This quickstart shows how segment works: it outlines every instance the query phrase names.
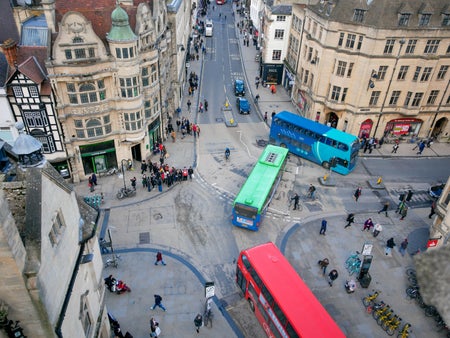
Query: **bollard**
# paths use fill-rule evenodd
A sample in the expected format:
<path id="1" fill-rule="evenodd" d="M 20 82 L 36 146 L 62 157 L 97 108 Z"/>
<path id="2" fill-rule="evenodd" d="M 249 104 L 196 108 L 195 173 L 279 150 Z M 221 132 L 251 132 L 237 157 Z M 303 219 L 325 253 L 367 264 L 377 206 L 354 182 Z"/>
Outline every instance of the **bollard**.
<path id="1" fill-rule="evenodd" d="M 325 174 L 323 178 L 324 181 L 326 181 L 329 175 L 330 174 Z"/>
<path id="2" fill-rule="evenodd" d="M 232 117 L 230 120 L 230 124 L 234 124 L 234 119 Z"/>
<path id="3" fill-rule="evenodd" d="M 228 99 L 225 104 L 225 107 L 228 108 L 229 106 L 229 104 Z"/>
<path id="4" fill-rule="evenodd" d="M 382 182 L 382 177 L 380 176 L 377 181 L 377 185 L 380 185 Z"/>

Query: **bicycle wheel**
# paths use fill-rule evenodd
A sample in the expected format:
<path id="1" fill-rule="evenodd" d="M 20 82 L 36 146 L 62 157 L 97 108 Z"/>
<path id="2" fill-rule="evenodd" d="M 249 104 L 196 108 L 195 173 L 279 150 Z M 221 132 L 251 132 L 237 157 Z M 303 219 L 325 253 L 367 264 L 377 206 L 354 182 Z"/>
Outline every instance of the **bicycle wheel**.
<path id="1" fill-rule="evenodd" d="M 418 281 L 416 277 L 414 276 L 410 276 L 409 278 L 408 276 L 408 282 L 412 285 L 410 286 L 417 287 L 418 285 Z"/>
<path id="2" fill-rule="evenodd" d="M 386 332 L 389 336 L 393 336 L 396 330 L 396 327 L 390 326 L 389 325 L 385 331 L 386 331 Z"/>
<path id="3" fill-rule="evenodd" d="M 433 306 L 427 306 L 425 309 L 425 315 L 428 317 L 432 317 L 437 315 L 437 309 Z"/>
<path id="4" fill-rule="evenodd" d="M 371 298 L 370 300 L 371 295 L 369 295 L 363 298 L 362 299 L 363 304 L 366 308 L 369 307 L 369 306 L 372 302 Z"/>
<path id="5" fill-rule="evenodd" d="M 411 277 L 417 278 L 416 277 L 416 270 L 412 267 L 408 267 L 410 268 L 407 268 L 405 272 L 408 278 Z"/>
<path id="6" fill-rule="evenodd" d="M 409 287 L 406 289 L 406 293 L 408 297 L 413 298 L 411 299 L 417 298 L 418 294 L 418 292 L 417 288 L 413 287 Z"/>

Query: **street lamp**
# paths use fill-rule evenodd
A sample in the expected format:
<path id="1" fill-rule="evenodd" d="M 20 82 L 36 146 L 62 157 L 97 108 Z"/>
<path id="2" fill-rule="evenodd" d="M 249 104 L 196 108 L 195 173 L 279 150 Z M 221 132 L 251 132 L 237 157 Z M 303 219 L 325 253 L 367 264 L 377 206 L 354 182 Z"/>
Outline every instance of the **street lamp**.
<path id="1" fill-rule="evenodd" d="M 128 160 L 126 159 L 122 159 L 121 162 L 122 173 L 123 177 L 124 188 L 125 192 L 127 190 L 126 186 L 125 175 L 125 167 L 127 164 L 128 166 Z M 125 166 L 124 165 L 124 160 L 125 162 Z"/>

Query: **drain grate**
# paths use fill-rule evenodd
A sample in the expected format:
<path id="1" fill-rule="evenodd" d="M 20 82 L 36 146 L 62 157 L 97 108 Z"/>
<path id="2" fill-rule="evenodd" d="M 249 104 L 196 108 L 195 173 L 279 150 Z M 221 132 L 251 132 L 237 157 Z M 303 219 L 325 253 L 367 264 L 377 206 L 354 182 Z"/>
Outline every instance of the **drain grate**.
<path id="1" fill-rule="evenodd" d="M 139 244 L 149 244 L 150 242 L 150 236 L 149 232 L 144 232 L 139 234 Z"/>
<path id="2" fill-rule="evenodd" d="M 216 122 L 223 122 L 223 118 L 216 118 Z"/>

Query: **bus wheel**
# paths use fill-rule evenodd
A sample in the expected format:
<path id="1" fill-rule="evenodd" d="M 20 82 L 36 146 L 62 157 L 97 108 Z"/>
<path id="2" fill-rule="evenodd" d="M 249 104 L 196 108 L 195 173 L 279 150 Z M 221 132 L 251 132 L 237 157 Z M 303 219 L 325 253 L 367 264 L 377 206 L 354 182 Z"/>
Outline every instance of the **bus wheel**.
<path id="1" fill-rule="evenodd" d="M 282 143 L 281 142 L 280 147 L 285 148 L 287 148 L 286 144 Z"/>
<path id="2" fill-rule="evenodd" d="M 255 311 L 255 307 L 253 301 L 250 299 L 248 299 L 248 302 L 253 313 Z"/>
<path id="3" fill-rule="evenodd" d="M 326 161 L 325 160 L 322 164 L 322 167 L 326 169 L 330 169 L 330 163 Z"/>

